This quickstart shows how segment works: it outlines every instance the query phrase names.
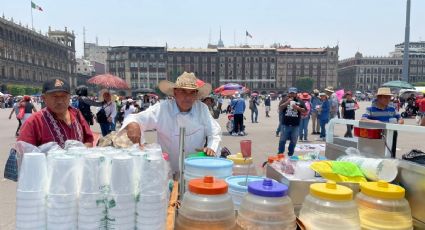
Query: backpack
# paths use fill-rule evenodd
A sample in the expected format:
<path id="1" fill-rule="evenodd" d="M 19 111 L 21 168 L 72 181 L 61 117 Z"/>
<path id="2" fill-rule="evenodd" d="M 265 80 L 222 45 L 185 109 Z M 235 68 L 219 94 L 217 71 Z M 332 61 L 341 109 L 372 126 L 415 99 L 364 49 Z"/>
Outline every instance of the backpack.
<path id="1" fill-rule="evenodd" d="M 249 108 L 250 110 L 254 110 L 255 108 L 254 101 L 252 98 L 249 102 Z"/>
<path id="2" fill-rule="evenodd" d="M 103 106 L 97 113 L 96 115 L 96 119 L 98 123 L 108 123 L 106 112 Z"/>
<path id="3" fill-rule="evenodd" d="M 306 118 L 310 113 L 311 107 L 311 103 L 307 101 L 305 103 L 305 108 L 306 106 L 305 112 L 301 113 L 301 118 Z"/>
<path id="4" fill-rule="evenodd" d="M 79 99 L 78 103 L 78 107 L 77 108 L 79 109 L 83 116 L 89 124 L 89 125 L 93 125 L 93 115 L 90 109 L 90 105 L 87 104 L 83 101 Z"/>

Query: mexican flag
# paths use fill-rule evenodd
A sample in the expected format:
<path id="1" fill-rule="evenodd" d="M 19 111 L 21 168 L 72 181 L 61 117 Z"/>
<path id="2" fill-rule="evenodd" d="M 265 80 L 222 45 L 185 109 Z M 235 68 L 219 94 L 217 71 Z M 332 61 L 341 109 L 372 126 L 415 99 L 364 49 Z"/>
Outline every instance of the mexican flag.
<path id="1" fill-rule="evenodd" d="M 31 7 L 34 9 L 41 11 L 43 11 L 43 9 L 39 6 L 33 2 L 31 0 Z"/>

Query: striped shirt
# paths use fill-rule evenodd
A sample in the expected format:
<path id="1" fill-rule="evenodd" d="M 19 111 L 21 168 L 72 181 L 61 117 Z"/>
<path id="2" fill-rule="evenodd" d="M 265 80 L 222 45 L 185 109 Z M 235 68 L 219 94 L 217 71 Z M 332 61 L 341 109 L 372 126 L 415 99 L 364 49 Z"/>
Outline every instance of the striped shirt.
<path id="1" fill-rule="evenodd" d="M 388 106 L 384 109 L 381 109 L 373 105 L 371 107 L 367 107 L 366 109 L 366 113 L 362 115 L 362 117 L 368 119 L 373 120 L 377 120 L 383 122 L 388 123 L 391 118 L 396 118 L 398 121 L 400 118 L 400 116 L 394 107 Z"/>

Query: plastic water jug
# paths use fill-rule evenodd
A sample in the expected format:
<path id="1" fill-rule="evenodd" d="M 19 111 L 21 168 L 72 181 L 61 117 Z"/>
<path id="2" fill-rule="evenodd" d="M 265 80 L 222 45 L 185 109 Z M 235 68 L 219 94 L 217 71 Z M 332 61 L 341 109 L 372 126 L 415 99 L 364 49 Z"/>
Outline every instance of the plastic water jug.
<path id="1" fill-rule="evenodd" d="M 242 153 L 238 153 L 233 155 L 228 155 L 227 158 L 228 159 L 232 161 L 233 161 L 234 165 L 233 166 L 233 174 L 234 176 L 241 175 L 251 175 L 256 176 L 257 174 L 256 170 L 252 157 L 244 158 L 242 155 Z"/>
<path id="2" fill-rule="evenodd" d="M 248 190 L 248 184 L 253 181 L 261 181 L 265 178 L 257 176 L 256 176 L 232 176 L 225 179 L 225 180 L 229 187 L 228 192 L 231 196 L 235 207 L 235 210 L 239 210 L 239 207 L 245 195 L 247 194 Z"/>
<path id="3" fill-rule="evenodd" d="M 409 230 L 413 229 L 411 211 L 408 201 L 404 198 L 405 194 L 405 189 L 397 185 L 390 184 L 384 181 L 379 181 L 377 182 L 373 182 L 361 183 L 360 188 L 361 192 L 357 194 L 356 199 L 359 211 L 361 224 L 362 229 L 368 230 L 372 229 L 377 230 Z"/>
<path id="4" fill-rule="evenodd" d="M 248 185 L 248 194 L 244 197 L 239 210 L 237 220 L 237 226 L 241 229 L 257 229 L 280 230 L 296 230 L 296 219 L 292 202 L 288 195 L 288 188 L 287 186 L 274 181 L 270 179 L 262 179 L 264 180 L 251 182 Z"/>
<path id="5" fill-rule="evenodd" d="M 310 194 L 306 196 L 301 208 L 299 217 L 303 223 L 307 230 L 360 230 L 360 225 L 359 216 L 356 203 L 353 199 L 353 193 L 351 189 L 342 185 L 338 185 L 333 181 L 329 181 L 325 183 L 315 183 L 310 186 Z"/>
<path id="6" fill-rule="evenodd" d="M 210 176 L 206 176 L 203 178 L 189 180 L 189 190 L 185 193 L 176 221 L 176 230 L 203 230 L 207 229 L 212 230 L 232 230 L 235 226 L 235 213 L 233 203 L 228 191 L 228 185 L 224 180 L 218 179 Z"/>

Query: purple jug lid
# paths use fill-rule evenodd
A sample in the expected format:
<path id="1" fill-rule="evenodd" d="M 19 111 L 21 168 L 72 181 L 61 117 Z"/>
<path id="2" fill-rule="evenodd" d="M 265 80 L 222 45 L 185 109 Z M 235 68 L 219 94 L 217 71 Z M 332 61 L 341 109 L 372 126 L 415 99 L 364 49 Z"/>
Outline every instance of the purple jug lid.
<path id="1" fill-rule="evenodd" d="M 267 179 L 256 181 L 250 182 L 248 185 L 248 192 L 255 195 L 266 197 L 282 197 L 287 195 L 288 193 L 288 186 L 285 185 L 268 178 L 265 178 Z"/>

